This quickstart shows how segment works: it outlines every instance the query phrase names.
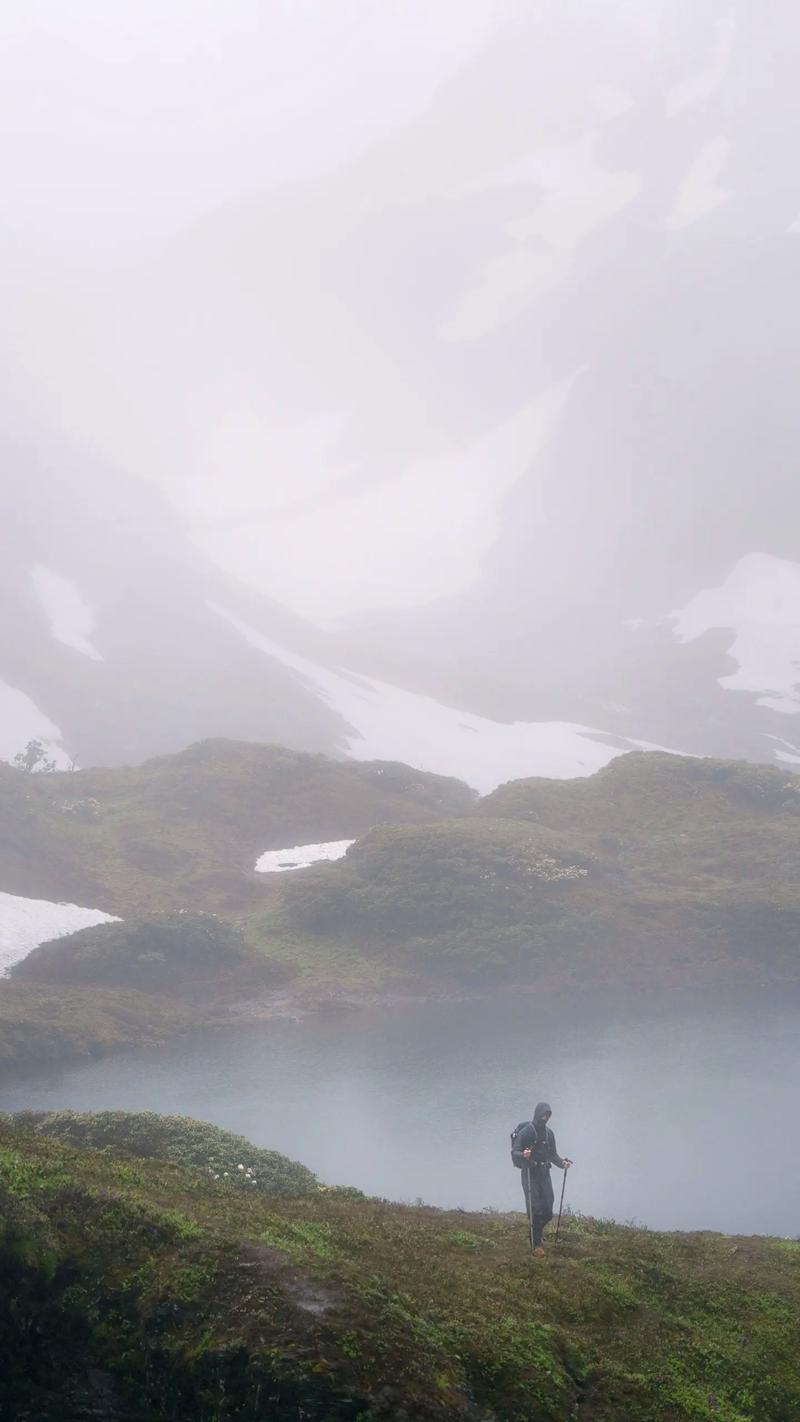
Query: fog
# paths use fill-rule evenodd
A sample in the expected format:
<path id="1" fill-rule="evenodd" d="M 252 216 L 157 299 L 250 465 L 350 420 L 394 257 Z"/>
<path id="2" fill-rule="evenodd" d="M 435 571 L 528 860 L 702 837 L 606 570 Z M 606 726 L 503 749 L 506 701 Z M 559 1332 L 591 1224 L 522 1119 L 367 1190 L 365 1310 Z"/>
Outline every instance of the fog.
<path id="1" fill-rule="evenodd" d="M 78 17 L 54 2 L 4 6 L 2 34 L 3 278 L 8 502 L 0 679 L 31 704 L 27 722 L 80 762 L 139 758 L 206 734 L 240 735 L 346 752 L 364 731 L 297 673 L 297 657 L 494 721 L 587 728 L 613 751 L 643 741 L 685 751 L 795 760 L 799 631 L 792 590 L 797 538 L 794 283 L 800 237 L 800 185 L 793 160 L 799 20 L 789 0 L 699 0 L 380 3 L 81 4 Z M 264 656 L 209 610 L 210 601 L 288 654 Z M 82 607 L 68 657 L 55 629 Z M 0 750 L 21 736 L 16 711 Z M 753 599 L 771 613 L 743 622 Z M 420 737 L 416 760 L 434 770 Z M 168 669 L 154 688 L 153 658 Z"/>

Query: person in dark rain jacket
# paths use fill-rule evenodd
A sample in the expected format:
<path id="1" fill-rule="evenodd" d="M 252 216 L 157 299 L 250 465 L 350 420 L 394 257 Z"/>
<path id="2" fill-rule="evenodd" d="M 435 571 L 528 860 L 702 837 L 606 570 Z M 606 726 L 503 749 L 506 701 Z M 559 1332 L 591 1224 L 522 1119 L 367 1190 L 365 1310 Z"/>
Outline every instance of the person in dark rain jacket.
<path id="1" fill-rule="evenodd" d="M 551 1165 L 567 1171 L 573 1161 L 558 1155 L 554 1133 L 548 1124 L 552 1114 L 549 1102 L 539 1102 L 536 1106 L 532 1122 L 524 1124 L 515 1132 L 512 1150 L 512 1162 L 521 1168 L 522 1182 L 528 1216 L 531 1224 L 531 1234 L 534 1254 L 544 1256 L 543 1239 L 544 1228 L 553 1216 L 554 1192 L 550 1174 Z"/>

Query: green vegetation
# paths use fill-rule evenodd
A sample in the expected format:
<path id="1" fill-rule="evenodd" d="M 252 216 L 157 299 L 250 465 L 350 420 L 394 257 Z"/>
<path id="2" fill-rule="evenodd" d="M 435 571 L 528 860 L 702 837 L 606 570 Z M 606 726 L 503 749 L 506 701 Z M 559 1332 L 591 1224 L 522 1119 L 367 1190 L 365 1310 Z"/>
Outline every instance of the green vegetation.
<path id="1" fill-rule="evenodd" d="M 205 993 L 215 988 L 228 991 L 282 980 L 287 969 L 273 965 L 247 947 L 241 929 L 213 915 L 180 911 L 126 922 L 99 924 L 42 944 L 14 966 L 11 976 L 16 981 L 133 987 L 143 991 L 188 994 Z"/>
<path id="2" fill-rule="evenodd" d="M 22 1112 L 2 1119 L 6 1125 L 56 1138 L 71 1144 L 109 1151 L 124 1156 L 161 1160 L 201 1170 L 212 1179 L 228 1181 L 230 1188 L 270 1195 L 292 1197 L 313 1194 L 320 1188 L 316 1177 L 305 1167 L 276 1152 L 256 1147 L 243 1137 L 208 1123 L 185 1117 L 165 1116 L 152 1112 L 109 1111 L 91 1114 L 60 1112 Z"/>
<path id="3" fill-rule="evenodd" d="M 125 917 L 187 907 L 235 914 L 263 901 L 270 891 L 269 879 L 254 873 L 255 860 L 266 849 L 359 836 L 378 823 L 425 821 L 468 812 L 475 797 L 463 783 L 388 762 L 341 762 L 280 748 L 219 740 L 200 743 L 179 754 L 156 759 L 134 768 L 87 770 L 70 773 L 29 774 L 0 762 L 0 886 L 8 892 L 90 905 Z"/>
<path id="4" fill-rule="evenodd" d="M 178 1000 L 128 989 L 94 989 L 88 993 L 84 987 L 51 986 L 4 981 L 0 985 L 0 1075 L 11 1070 L 40 1069 L 45 1065 L 83 1058 L 129 1047 L 145 1047 L 193 1027 L 197 1020 L 196 1008 Z"/>
<path id="5" fill-rule="evenodd" d="M 651 753 L 622 756 L 592 778 L 514 781 L 478 802 L 464 785 L 395 765 L 342 763 L 268 747 L 209 742 L 135 769 L 38 775 L 0 766 L 0 886 L 8 891 L 81 902 L 124 914 L 125 923 L 89 929 L 35 950 L 0 987 L 0 1071 L 36 1057 L 92 1053 L 138 1040 L 155 1041 L 194 1022 L 233 1020 L 237 998 L 272 1012 L 287 998 L 310 1008 L 379 996 L 507 989 L 639 991 L 706 988 L 796 987 L 800 981 L 800 779 L 772 768 Z M 290 874 L 258 876 L 252 866 L 265 848 L 356 836 L 346 859 Z M 85 1001 L 67 994 L 82 984 L 104 989 Z"/>
<path id="6" fill-rule="evenodd" d="M 181 1165 L 74 1146 L 43 1132 L 0 1120 L 0 1420 L 66 1422 L 82 1417 L 134 1418 L 141 1422 L 215 1422 L 268 1416 L 276 1422 L 446 1422 L 562 1422 L 583 1417 L 596 1422 L 793 1422 L 800 1392 L 796 1321 L 800 1307 L 800 1243 L 702 1234 L 660 1234 L 569 1216 L 563 1241 L 542 1260 L 531 1260 L 523 1215 L 468 1214 L 402 1206 L 316 1190 L 296 1197 L 261 1195 Z M 157 1147 L 165 1151 L 173 1130 L 179 1157 L 198 1124 L 165 1123 Z"/>
<path id="7" fill-rule="evenodd" d="M 617 988 L 800 982 L 800 780 L 770 768 L 640 753 L 622 757 L 591 778 L 572 781 L 515 781 L 482 800 L 469 818 L 418 826 L 378 827 L 354 846 L 343 863 L 316 868 L 281 885 L 279 907 L 262 920 L 262 934 L 306 935 L 339 953 L 344 944 L 356 945 L 365 958 L 378 957 L 398 973 L 426 971 L 460 981 Z"/>
<path id="8" fill-rule="evenodd" d="M 240 928 L 215 916 L 178 911 L 138 920 L 97 925 L 40 945 L 12 968 L 10 978 L 0 983 L 0 1075 L 47 1061 L 68 1060 L 139 1045 L 156 1044 L 169 1036 L 204 1023 L 224 1020 L 227 1005 L 254 993 L 272 990 L 292 977 L 293 965 L 271 959 L 247 944 Z"/>
<path id="9" fill-rule="evenodd" d="M 292 930 L 358 943 L 368 956 L 371 944 L 397 971 L 427 969 L 460 977 L 499 978 L 513 970 L 543 962 L 567 905 L 574 904 L 579 913 L 586 880 L 596 873 L 596 858 L 558 832 L 508 821 L 471 819 L 418 827 L 381 827 L 356 844 L 343 864 L 322 867 L 281 886 L 282 918 Z"/>

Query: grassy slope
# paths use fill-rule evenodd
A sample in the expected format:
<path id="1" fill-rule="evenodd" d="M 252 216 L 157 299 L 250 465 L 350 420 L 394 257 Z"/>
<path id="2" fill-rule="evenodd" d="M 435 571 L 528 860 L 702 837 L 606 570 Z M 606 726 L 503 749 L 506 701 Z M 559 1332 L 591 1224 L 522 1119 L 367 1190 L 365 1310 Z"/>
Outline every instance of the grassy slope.
<path id="1" fill-rule="evenodd" d="M 0 986 L 0 1077 L 7 1071 L 42 1069 L 43 1065 L 78 1059 L 130 1047 L 144 1047 L 191 1028 L 197 1021 L 196 1009 L 187 1003 L 134 990 L 73 987 L 29 983 L 3 982 Z"/>
<path id="2" fill-rule="evenodd" d="M 315 1175 L 304 1166 L 276 1152 L 254 1146 L 245 1138 L 209 1123 L 186 1117 L 161 1115 L 154 1112 L 107 1111 L 92 1113 L 78 1113 L 70 1111 L 40 1112 L 27 1111 L 10 1116 L 0 1115 L 0 1123 L 69 1144 L 141 1159 L 157 1159 L 200 1170 L 212 1179 L 229 1179 L 229 1188 L 273 1196 L 296 1197 L 316 1194 L 321 1187 Z"/>
<path id="3" fill-rule="evenodd" d="M 180 911 L 138 919 L 94 925 L 38 946 L 11 968 L 12 981 L 129 988 L 160 995 L 206 1000 L 216 994 L 241 993 L 281 981 L 285 973 L 282 965 L 273 967 L 263 953 L 254 952 L 247 944 L 240 928 L 215 915 Z"/>
<path id="4" fill-rule="evenodd" d="M 243 929 L 245 953 L 264 959 L 264 988 L 291 981 L 291 993 L 312 1003 L 391 991 L 428 993 L 500 985 L 593 989 L 796 986 L 800 979 L 800 779 L 768 767 L 649 754 L 629 754 L 588 780 L 511 782 L 477 804 L 465 786 L 396 766 L 344 764 L 271 748 L 213 741 L 137 769 L 32 777 L 0 767 L 0 804 L 6 807 L 0 839 L 0 887 L 69 898 L 122 912 L 137 943 L 148 930 L 134 919 L 157 910 L 211 908 Z M 192 991 L 192 1008 L 161 998 L 166 970 L 136 948 L 136 973 L 104 968 L 104 995 L 88 1000 L 53 995 L 52 986 L 81 936 L 33 956 L 30 965 L 45 986 L 38 995 L 20 982 L 0 984 L 0 1071 L 47 1043 L 51 1053 L 91 1052 L 136 1040 L 136 1027 L 148 1041 L 217 1012 L 220 992 Z M 251 868 L 263 848 L 341 836 L 362 836 L 345 860 L 290 875 L 258 876 Z M 78 814 L 63 809 L 67 790 L 71 802 L 98 800 Z M 99 947 L 112 941 L 111 928 L 87 931 Z M 242 974 L 225 966 L 229 998 Z"/>
<path id="5" fill-rule="evenodd" d="M 0 1123 L 0 1348 L 6 1361 L 0 1380 L 0 1418 L 45 1422 L 90 1415 L 181 1420 L 269 1417 L 278 1422 L 462 1419 L 466 1422 L 748 1422 L 792 1422 L 800 1416 L 800 1368 L 795 1327 L 800 1299 L 800 1244 L 786 1241 L 652 1233 L 572 1217 L 562 1246 L 537 1262 L 527 1253 L 524 1217 L 411 1208 L 316 1191 L 296 1199 L 251 1196 L 177 1165 L 81 1149 Z M 114 1409 L 97 1407 L 98 1376 Z"/>
<path id="6" fill-rule="evenodd" d="M 0 763 L 0 887 L 8 892 L 53 899 L 69 899 L 124 916 L 186 906 L 239 913 L 265 895 L 270 885 L 252 871 L 257 857 L 266 849 L 361 835 L 376 823 L 425 821 L 469 811 L 473 793 L 459 782 L 386 762 L 339 762 L 282 748 L 209 740 L 176 755 L 152 760 L 139 767 L 29 776 Z"/>
<path id="7" fill-rule="evenodd" d="M 242 930 L 217 916 L 179 911 L 143 919 L 96 925 L 41 945 L 13 967 L 10 979 L 0 982 L 0 1075 L 46 1061 L 67 1060 L 149 1043 L 224 1016 L 226 1004 L 277 987 L 292 971 L 246 944 Z"/>
<path id="8" fill-rule="evenodd" d="M 343 863 L 318 869 L 281 885 L 281 911 L 264 917 L 261 934 L 268 936 L 270 925 L 329 944 L 334 953 L 350 942 L 412 973 L 426 969 L 470 979 L 536 980 L 557 983 L 680 985 L 765 980 L 796 984 L 800 979 L 800 780 L 772 769 L 717 761 L 637 754 L 622 758 L 590 779 L 567 782 L 536 780 L 513 782 L 482 801 L 471 818 L 423 826 L 378 828 L 356 845 Z"/>

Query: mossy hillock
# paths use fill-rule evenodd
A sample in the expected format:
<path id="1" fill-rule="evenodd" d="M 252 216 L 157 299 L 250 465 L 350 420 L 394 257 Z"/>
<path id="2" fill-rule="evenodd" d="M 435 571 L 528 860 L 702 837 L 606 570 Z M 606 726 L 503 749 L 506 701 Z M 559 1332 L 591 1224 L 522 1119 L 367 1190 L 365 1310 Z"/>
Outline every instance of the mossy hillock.
<path id="1" fill-rule="evenodd" d="M 123 914 L 124 923 L 93 928 L 36 949 L 0 986 L 0 1072 L 42 1058 L 72 1057 L 162 1037 L 191 1025 L 389 997 L 503 990 L 649 992 L 794 990 L 800 985 L 800 777 L 760 765 L 645 753 L 623 755 L 594 776 L 572 781 L 524 780 L 510 783 L 479 801 L 460 783 L 382 763 L 342 763 L 267 747 L 213 741 L 130 770 L 31 775 L 0 765 L 0 887 L 73 900 Z M 356 839 L 343 859 L 286 874 L 257 874 L 253 866 L 262 850 L 331 837 Z M 91 986 L 85 1001 L 68 994 Z"/>
<path id="2" fill-rule="evenodd" d="M 589 881 L 593 886 L 602 879 L 603 861 L 572 836 L 537 825 L 476 818 L 426 826 L 378 827 L 351 848 L 345 861 L 295 877 L 281 886 L 282 913 L 293 930 L 359 943 L 368 955 L 372 945 L 381 945 L 393 968 L 493 979 L 543 958 L 568 904 L 579 914 Z"/>
<path id="3" fill-rule="evenodd" d="M 27 1130 L 74 1145 L 113 1152 L 117 1155 L 160 1160 L 199 1170 L 212 1179 L 228 1182 L 230 1188 L 263 1194 L 291 1197 L 313 1194 L 320 1188 L 316 1176 L 304 1166 L 277 1152 L 257 1147 L 245 1138 L 210 1123 L 186 1117 L 166 1116 L 153 1112 L 106 1111 L 94 1113 L 58 1112 L 19 1112 L 4 1118 L 6 1124 L 18 1130 Z"/>
<path id="4" fill-rule="evenodd" d="M 186 907 L 233 914 L 260 900 L 269 886 L 253 871 L 256 860 L 266 849 L 359 836 L 378 823 L 423 821 L 470 812 L 476 796 L 464 783 L 395 763 L 339 761 L 273 746 L 216 740 L 199 743 L 178 754 L 151 760 L 140 766 L 31 775 L 0 762 L 0 886 L 8 892 L 90 905 L 124 917 Z"/>
<path id="5" fill-rule="evenodd" d="M 39 945 L 10 970 L 14 982 L 62 983 L 139 989 L 143 992 L 177 994 L 190 997 L 215 991 L 225 992 L 278 982 L 286 977 L 285 966 L 271 965 L 266 957 L 247 946 L 241 928 L 212 914 L 193 913 L 185 910 L 138 919 L 95 925 Z"/>
<path id="6" fill-rule="evenodd" d="M 499 787 L 480 801 L 475 813 L 493 818 L 532 821 L 562 830 L 634 837 L 686 832 L 690 825 L 708 828 L 747 821 L 763 824 L 785 816 L 800 818 L 800 778 L 790 772 L 741 761 L 732 761 L 640 751 L 619 756 L 594 775 L 570 780 L 553 780 L 540 777 L 517 779 Z"/>
<path id="7" fill-rule="evenodd" d="M 636 752 L 620 758 L 594 776 L 574 781 L 515 781 L 482 800 L 469 818 L 418 826 L 378 827 L 353 847 L 342 863 L 317 868 L 280 887 L 281 911 L 270 920 L 283 931 L 329 941 L 333 953 L 342 943 L 357 942 L 367 960 L 381 954 L 397 972 L 426 970 L 463 981 L 536 981 L 540 987 L 676 988 L 699 986 L 800 986 L 800 779 L 770 768 Z"/>
<path id="8" fill-rule="evenodd" d="M 154 1045 L 174 1035 L 224 1020 L 228 1005 L 258 993 L 274 991 L 293 977 L 292 964 L 271 961 L 267 954 L 246 943 L 242 928 L 215 915 L 180 911 L 93 926 L 39 945 L 13 967 L 8 977 L 0 981 L 0 1077 L 51 1062 L 72 1061 L 126 1048 Z"/>
<path id="9" fill-rule="evenodd" d="M 398 1205 L 318 1190 L 298 1196 L 263 1196 L 213 1180 L 196 1168 L 74 1145 L 38 1130 L 0 1120 L 0 1347 L 0 1418 L 5 1422 L 64 1422 L 84 1416 L 182 1422 L 270 1417 L 275 1422 L 500 1422 L 564 1422 L 581 1416 L 596 1422 L 795 1422 L 800 1392 L 796 1321 L 800 1307 L 800 1243 L 775 1239 L 656 1233 L 570 1215 L 560 1243 L 541 1261 L 530 1258 L 524 1215 L 472 1214 Z"/>
<path id="10" fill-rule="evenodd" d="M 174 998 L 127 989 L 93 987 L 89 993 L 84 987 L 5 981 L 0 981 L 0 1076 L 93 1057 L 127 1048 L 144 1048 L 191 1029 L 199 1020 L 195 1005 Z"/>

